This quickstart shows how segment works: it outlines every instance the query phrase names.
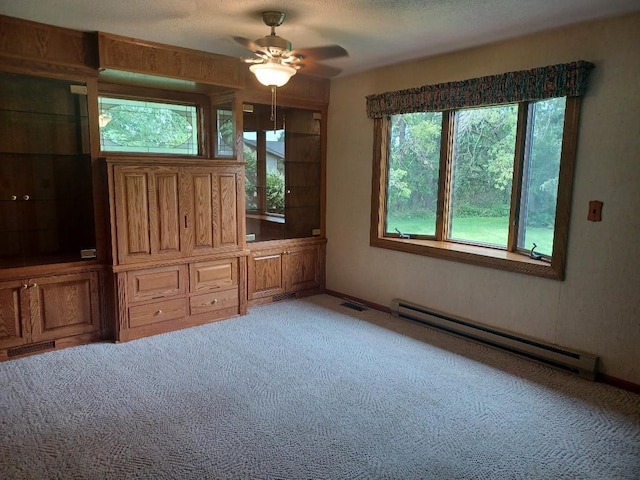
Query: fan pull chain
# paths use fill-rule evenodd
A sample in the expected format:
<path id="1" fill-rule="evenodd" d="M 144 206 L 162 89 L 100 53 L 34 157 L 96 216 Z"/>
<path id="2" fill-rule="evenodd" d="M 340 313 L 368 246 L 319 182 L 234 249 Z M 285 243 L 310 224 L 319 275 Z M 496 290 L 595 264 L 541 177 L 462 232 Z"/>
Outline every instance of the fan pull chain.
<path id="1" fill-rule="evenodd" d="M 276 102 L 277 98 L 276 91 L 277 86 L 271 86 L 271 118 L 270 118 L 273 123 L 274 127 L 274 133 L 276 132 L 277 128 L 277 121 Z"/>

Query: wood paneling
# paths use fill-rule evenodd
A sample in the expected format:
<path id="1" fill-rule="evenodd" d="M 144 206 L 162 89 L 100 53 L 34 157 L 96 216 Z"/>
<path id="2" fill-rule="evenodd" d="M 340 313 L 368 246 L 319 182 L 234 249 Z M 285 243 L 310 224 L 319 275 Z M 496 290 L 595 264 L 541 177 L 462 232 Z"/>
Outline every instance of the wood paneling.
<path id="1" fill-rule="evenodd" d="M 178 254 L 181 248 L 180 241 L 180 233 L 178 175 L 173 171 L 163 173 L 158 173 L 154 174 L 155 185 L 152 185 L 152 191 L 156 196 L 156 200 L 154 204 L 157 208 L 157 214 L 151 216 L 152 224 L 151 222 L 152 239 L 156 245 L 154 251 L 163 254 Z M 157 224 L 153 223 L 157 220 Z"/>
<path id="2" fill-rule="evenodd" d="M 121 213 L 123 218 L 122 224 L 127 226 L 120 233 L 122 242 L 120 248 L 121 256 L 121 261 L 124 260 L 124 255 L 128 256 L 138 254 L 151 255 L 150 224 L 150 208 L 148 194 L 149 189 L 148 182 L 148 174 L 135 172 L 131 174 L 123 173 L 121 177 L 122 195 L 122 207 L 118 209 Z"/>
<path id="3" fill-rule="evenodd" d="M 190 275 L 190 291 L 194 293 L 210 290 L 215 290 L 238 286 L 238 258 L 230 258 L 228 259 L 193 263 L 189 265 Z"/>
<path id="4" fill-rule="evenodd" d="M 233 88 L 243 88 L 245 82 L 246 66 L 237 58 L 167 45 L 105 33 L 98 33 L 99 51 L 99 68 L 104 69 L 110 69 L 154 75 L 198 82 Z"/>
<path id="5" fill-rule="evenodd" d="M 239 303 L 238 289 L 235 288 L 206 294 L 202 294 L 190 297 L 190 310 L 191 316 L 223 309 L 234 308 L 237 310 Z"/>
<path id="6" fill-rule="evenodd" d="M 313 108 L 321 106 L 325 106 L 329 103 L 330 91 L 330 80 L 325 78 L 315 77 L 302 74 L 296 74 L 286 85 L 277 89 L 277 96 L 278 106 L 295 107 L 308 107 Z M 246 89 L 242 92 L 243 100 L 258 103 L 269 104 L 271 92 L 269 88 L 259 83 L 249 71 L 247 65 L 242 65 L 246 70 Z"/>
<path id="7" fill-rule="evenodd" d="M 149 299 L 159 298 L 186 293 L 187 279 L 187 265 L 173 265 L 166 267 L 158 267 L 150 269 L 127 271 L 128 297 L 129 301 L 134 302 Z"/>
<path id="8" fill-rule="evenodd" d="M 186 167 L 182 172 L 184 186 L 186 227 L 185 232 L 186 251 L 191 255 L 206 255 L 225 250 L 234 250 L 238 248 L 239 242 L 239 223 L 238 200 L 239 188 L 241 184 L 241 170 L 237 167 L 218 167 L 210 168 Z"/>
<path id="9" fill-rule="evenodd" d="M 0 282 L 0 348 L 10 348 L 28 343 L 28 333 L 26 330 L 27 324 L 22 322 L 22 293 L 26 284 L 20 281 Z"/>
<path id="10" fill-rule="evenodd" d="M 162 258 L 177 258 L 182 256 L 181 242 L 179 186 L 179 169 L 170 167 L 153 167 L 141 168 L 126 166 L 115 166 L 114 171 L 115 210 L 116 240 L 119 264 L 134 263 L 142 261 L 151 261 Z"/>
<path id="11" fill-rule="evenodd" d="M 218 210 L 219 225 L 218 232 L 218 246 L 222 247 L 227 246 L 238 245 L 238 231 L 237 227 L 238 219 L 237 203 L 238 191 L 237 187 L 238 179 L 237 173 L 233 172 L 227 173 L 220 173 L 217 178 L 219 195 L 217 204 Z"/>
<path id="12" fill-rule="evenodd" d="M 252 299 L 276 295 L 284 292 L 284 284 L 282 274 L 282 253 L 278 251 L 276 252 L 266 253 L 256 252 L 251 256 L 249 266 L 249 299 Z"/>
<path id="13" fill-rule="evenodd" d="M 206 254 L 211 252 L 215 247 L 216 226 L 214 216 L 214 203 L 216 199 L 216 181 L 214 172 L 206 169 L 189 169 L 189 173 L 183 177 L 186 186 L 185 190 L 188 200 L 188 208 L 185 213 L 186 219 L 186 230 L 188 234 L 188 247 L 191 254 Z"/>
<path id="14" fill-rule="evenodd" d="M 248 297 L 250 305 L 256 305 L 268 302 L 272 297 L 282 294 L 304 292 L 318 292 L 323 291 L 325 282 L 324 272 L 325 251 L 325 239 L 301 239 L 265 243 L 272 246 L 256 244 L 251 245 L 251 253 L 248 263 Z"/>
<path id="15" fill-rule="evenodd" d="M 134 328 L 163 322 L 179 320 L 185 318 L 187 315 L 186 303 L 183 297 L 178 299 L 159 301 L 153 303 L 129 307 L 129 328 Z"/>
<path id="16" fill-rule="evenodd" d="M 319 250 L 317 246 L 310 248 L 298 249 L 298 248 L 287 251 L 285 259 L 285 290 L 288 292 L 298 291 L 319 286 L 320 282 L 319 259 Z"/>
<path id="17" fill-rule="evenodd" d="M 0 15 L 0 55 L 40 63 L 44 66 L 63 66 L 76 67 L 94 71 L 97 63 L 97 48 L 95 40 L 92 35 L 77 31 Z"/>
<path id="18" fill-rule="evenodd" d="M 98 272 L 83 273 L 45 277 L 33 279 L 28 288 L 30 293 L 31 340 L 35 342 L 99 331 L 100 325 L 98 287 Z"/>

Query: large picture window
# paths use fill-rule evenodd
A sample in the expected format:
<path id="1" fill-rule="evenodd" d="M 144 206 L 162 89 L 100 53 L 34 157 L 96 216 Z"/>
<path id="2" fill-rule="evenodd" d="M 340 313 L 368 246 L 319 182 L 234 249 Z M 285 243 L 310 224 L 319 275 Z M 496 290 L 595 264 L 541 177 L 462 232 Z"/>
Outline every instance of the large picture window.
<path id="1" fill-rule="evenodd" d="M 592 64 L 577 63 L 472 80 L 378 95 L 368 97 L 368 114 L 374 119 L 375 131 L 371 242 L 373 246 L 388 248 L 558 279 L 564 277 L 573 166 L 577 139 L 577 124 L 580 96 L 586 86 L 586 75 Z M 499 87 L 494 97 L 480 98 L 493 85 Z M 499 90 L 505 85 L 517 86 L 517 92 Z M 530 81 L 542 76 L 545 82 Z M 553 79 L 560 85 L 548 86 Z M 524 90 L 516 81 L 525 82 Z"/>

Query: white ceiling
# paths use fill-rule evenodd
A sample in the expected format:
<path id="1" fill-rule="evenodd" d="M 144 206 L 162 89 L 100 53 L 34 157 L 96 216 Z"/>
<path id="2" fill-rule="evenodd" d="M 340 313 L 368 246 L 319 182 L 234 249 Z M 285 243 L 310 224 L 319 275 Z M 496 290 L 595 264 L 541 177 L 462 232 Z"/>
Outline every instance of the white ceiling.
<path id="1" fill-rule="evenodd" d="M 0 0 L 0 14 L 81 30 L 105 32 L 232 56 L 250 56 L 249 52 L 232 40 L 233 35 L 253 40 L 269 34 L 269 28 L 262 23 L 260 12 L 266 10 L 281 10 L 287 15 L 283 25 L 277 29 L 277 34 L 292 42 L 294 49 L 339 44 L 349 52 L 349 57 L 324 61 L 328 65 L 342 69 L 344 75 L 379 66 L 456 50 L 593 19 L 609 17 L 640 10 L 640 0 L 270 0 L 24 0 Z"/>

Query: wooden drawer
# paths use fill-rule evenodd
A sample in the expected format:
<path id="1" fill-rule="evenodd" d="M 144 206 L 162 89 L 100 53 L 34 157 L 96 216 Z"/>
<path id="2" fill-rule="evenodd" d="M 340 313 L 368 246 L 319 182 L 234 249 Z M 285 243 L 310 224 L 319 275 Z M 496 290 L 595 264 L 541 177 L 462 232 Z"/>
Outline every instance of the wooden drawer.
<path id="1" fill-rule="evenodd" d="M 134 306 L 129 308 L 129 328 L 134 328 L 146 325 L 184 318 L 187 315 L 185 298 L 161 301 L 144 305 Z"/>
<path id="2" fill-rule="evenodd" d="M 127 272 L 128 295 L 130 302 L 134 302 L 182 294 L 186 293 L 186 265 L 174 265 L 176 266 L 163 267 Z"/>
<path id="3" fill-rule="evenodd" d="M 239 307 L 238 288 L 197 295 L 190 298 L 190 313 L 193 315 L 210 312 L 227 308 Z"/>
<path id="4" fill-rule="evenodd" d="M 190 275 L 190 290 L 192 293 L 203 292 L 210 290 L 224 289 L 238 285 L 238 262 L 237 258 L 194 263 L 189 265 Z"/>

